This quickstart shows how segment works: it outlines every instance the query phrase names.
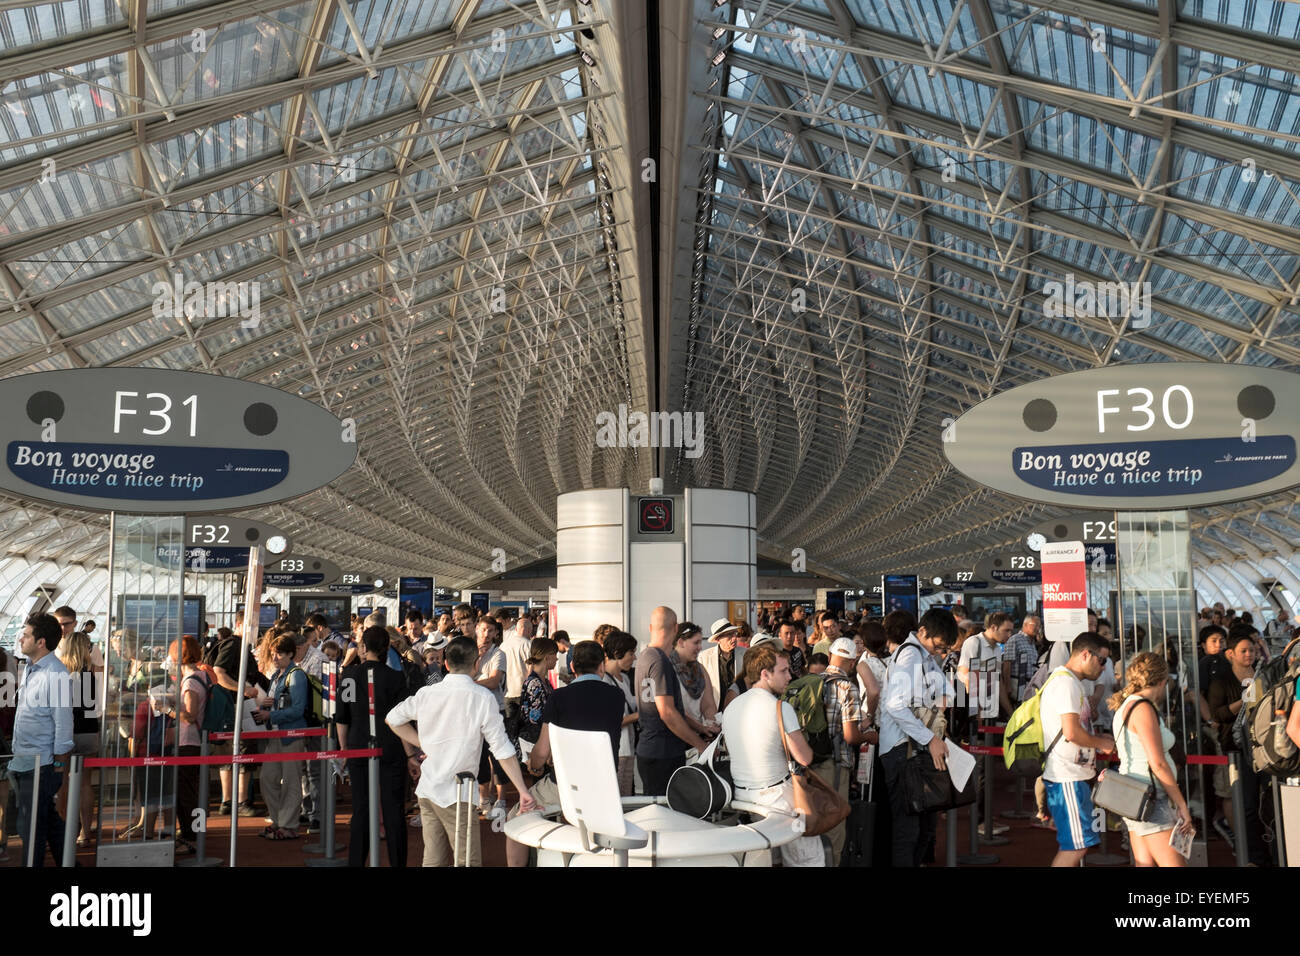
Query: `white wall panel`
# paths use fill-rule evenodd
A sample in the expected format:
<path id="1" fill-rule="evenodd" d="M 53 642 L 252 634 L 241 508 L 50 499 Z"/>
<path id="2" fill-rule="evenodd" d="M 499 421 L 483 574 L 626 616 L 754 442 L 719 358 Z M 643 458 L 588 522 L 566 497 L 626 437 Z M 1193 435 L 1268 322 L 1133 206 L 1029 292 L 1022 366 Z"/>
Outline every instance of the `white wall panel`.
<path id="1" fill-rule="evenodd" d="M 624 520 L 624 502 L 626 494 L 624 489 L 589 489 L 582 491 L 564 494 L 557 496 L 557 529 L 603 524 L 621 524 Z"/>
<path id="2" fill-rule="evenodd" d="M 683 545 L 679 542 L 632 542 L 630 546 L 632 574 L 629 614 L 629 630 L 643 646 L 649 639 L 648 629 L 650 613 L 657 606 L 663 605 L 673 608 L 680 620 L 684 619 L 684 581 L 683 570 L 684 560 Z"/>
<path id="3" fill-rule="evenodd" d="M 557 567 L 557 586 L 563 602 L 623 600 L 623 566 L 621 562 L 616 564 L 576 564 Z"/>
<path id="4" fill-rule="evenodd" d="M 562 529 L 557 532 L 557 565 L 564 565 L 593 562 L 606 562 L 621 563 L 623 559 L 623 529 L 621 524 L 617 526 L 602 526 Z"/>

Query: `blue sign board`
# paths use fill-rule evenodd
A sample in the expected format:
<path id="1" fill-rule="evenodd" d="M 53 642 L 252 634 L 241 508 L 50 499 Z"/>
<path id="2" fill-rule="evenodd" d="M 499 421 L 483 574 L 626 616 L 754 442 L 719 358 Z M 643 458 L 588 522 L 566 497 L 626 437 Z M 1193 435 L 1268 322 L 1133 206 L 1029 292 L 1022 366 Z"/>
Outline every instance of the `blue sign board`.
<path id="1" fill-rule="evenodd" d="M 1037 488 L 1098 497 L 1119 495 L 1165 499 L 1171 496 L 1219 492 L 1270 481 L 1296 465 L 1296 442 L 1290 435 L 1258 435 L 1252 444 L 1243 444 L 1239 435 L 1217 438 L 1195 438 L 1101 444 L 1018 446 L 1011 453 L 1012 469 L 1017 478 Z"/>
<path id="2" fill-rule="evenodd" d="M 62 442 L 11 441 L 6 448 L 6 463 L 11 474 L 38 488 L 94 498 L 109 496 L 126 501 L 160 501 L 188 503 L 213 498 L 234 498 L 255 495 L 279 484 L 288 475 L 289 457 L 284 451 L 240 448 L 192 448 L 137 445 L 110 445 Z"/>

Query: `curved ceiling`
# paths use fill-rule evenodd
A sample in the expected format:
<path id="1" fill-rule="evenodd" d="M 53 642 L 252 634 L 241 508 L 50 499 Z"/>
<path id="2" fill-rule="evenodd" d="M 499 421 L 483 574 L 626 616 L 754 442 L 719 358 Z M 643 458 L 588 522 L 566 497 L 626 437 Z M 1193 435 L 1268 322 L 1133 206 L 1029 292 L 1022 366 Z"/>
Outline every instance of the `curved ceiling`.
<path id="1" fill-rule="evenodd" d="M 804 547 L 810 562 L 845 580 L 982 555 L 1054 511 L 978 488 L 945 466 L 941 422 L 997 391 L 1060 372 L 1113 363 L 1189 360 L 1295 367 L 1300 359 L 1300 91 L 1300 9 L 1285 3 L 944 0 L 676 3 L 468 0 L 65 1 L 0 6 L 0 375 L 105 365 L 187 368 L 277 385 L 358 422 L 357 467 L 325 489 L 258 513 L 330 557 L 386 574 L 424 571 L 455 587 L 485 577 L 497 547 L 514 567 L 553 552 L 555 495 L 587 486 L 697 485 L 753 489 L 768 554 Z M 0 553 L 94 567 L 106 562 L 106 518 L 11 500 L 0 511 Z M 1295 551 L 1297 495 L 1200 511 L 1195 546 L 1201 563 Z M 703 454 L 596 447 L 595 415 L 618 407 L 704 412 Z M 1042 285 L 1068 276 L 1152 284 L 1151 321 L 1139 328 L 1122 316 L 1065 321 L 1044 315 Z M 261 323 L 244 329 L 239 315 L 154 315 L 154 287 L 175 278 L 260 283 Z"/>

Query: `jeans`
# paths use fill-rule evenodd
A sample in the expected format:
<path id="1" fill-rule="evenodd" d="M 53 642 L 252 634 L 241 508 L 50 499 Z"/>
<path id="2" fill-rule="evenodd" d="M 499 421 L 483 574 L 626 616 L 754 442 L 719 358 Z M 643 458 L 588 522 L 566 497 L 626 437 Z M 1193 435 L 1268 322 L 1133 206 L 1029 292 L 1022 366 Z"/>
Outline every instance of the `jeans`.
<path id="1" fill-rule="evenodd" d="M 636 759 L 636 769 L 641 778 L 645 794 L 653 796 L 665 796 L 671 774 L 677 769 L 685 765 L 685 752 L 677 756 L 665 758 L 645 758 L 638 755 Z"/>
<path id="2" fill-rule="evenodd" d="M 64 822 L 55 809 L 55 796 L 62 783 L 62 774 L 50 765 L 45 765 L 41 770 L 35 807 L 36 813 L 35 839 L 33 845 L 32 866 L 41 867 L 45 866 L 45 855 L 47 843 L 53 857 L 54 865 L 61 866 L 64 846 Z M 10 772 L 17 795 L 19 833 L 23 849 L 23 864 L 27 861 L 29 850 L 28 843 L 32 836 L 32 795 L 34 771 Z"/>
<path id="3" fill-rule="evenodd" d="M 903 769 L 908 758 L 908 746 L 904 741 L 881 757 L 891 814 L 892 840 L 891 864 L 895 867 L 918 867 L 925 848 L 931 844 L 935 836 L 936 814 L 932 812 L 914 815 L 907 811 L 903 780 Z"/>

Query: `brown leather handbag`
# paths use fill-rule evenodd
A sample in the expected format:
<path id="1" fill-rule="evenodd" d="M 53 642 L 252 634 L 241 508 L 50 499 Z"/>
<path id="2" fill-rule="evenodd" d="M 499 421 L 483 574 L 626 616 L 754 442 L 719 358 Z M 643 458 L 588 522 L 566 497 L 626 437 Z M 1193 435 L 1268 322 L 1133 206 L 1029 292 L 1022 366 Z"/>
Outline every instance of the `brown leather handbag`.
<path id="1" fill-rule="evenodd" d="M 782 702 L 777 700 L 778 724 L 786 757 L 792 774 L 794 808 L 803 820 L 803 836 L 816 836 L 830 831 L 849 816 L 851 807 L 848 801 L 810 769 L 797 765 L 791 757 L 781 709 Z"/>

